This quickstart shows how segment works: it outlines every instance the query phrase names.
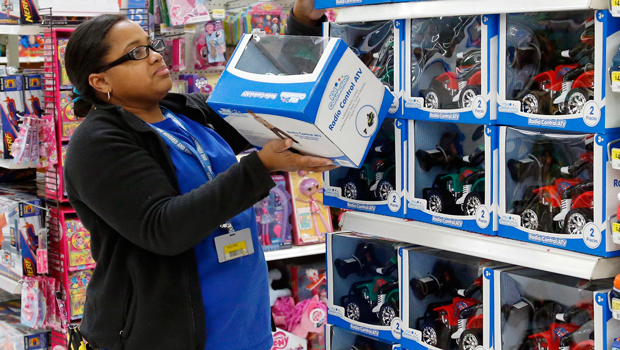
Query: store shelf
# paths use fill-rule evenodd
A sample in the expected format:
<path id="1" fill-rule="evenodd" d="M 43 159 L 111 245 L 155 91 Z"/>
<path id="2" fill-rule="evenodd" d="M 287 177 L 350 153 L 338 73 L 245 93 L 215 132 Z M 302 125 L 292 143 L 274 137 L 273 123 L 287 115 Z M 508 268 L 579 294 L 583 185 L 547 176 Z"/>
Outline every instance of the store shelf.
<path id="1" fill-rule="evenodd" d="M 19 35 L 31 35 L 40 34 L 43 32 L 41 27 L 37 25 L 0 25 L 0 34 Z"/>
<path id="2" fill-rule="evenodd" d="M 306 256 L 322 254 L 325 254 L 326 250 L 325 242 L 321 244 L 316 244 L 304 246 L 293 246 L 292 248 L 288 249 L 279 250 L 275 251 L 265 252 L 265 257 L 266 261 L 270 261 L 286 259 Z"/>
<path id="3" fill-rule="evenodd" d="M 14 280 L 8 278 L 4 276 L 0 275 L 0 289 L 4 290 L 12 294 L 22 295 L 21 294 L 21 283 Z"/>
<path id="4" fill-rule="evenodd" d="M 0 159 L 0 168 L 11 169 L 21 169 L 36 168 L 37 164 L 29 162 L 22 162 L 21 164 L 17 164 L 13 162 L 13 159 Z"/>
<path id="5" fill-rule="evenodd" d="M 597 279 L 613 277 L 620 273 L 620 257 L 610 258 L 605 258 L 527 243 L 499 237 L 487 236 L 445 227 L 373 214 L 354 212 L 346 212 L 341 222 L 343 230 L 368 234 L 398 241 L 430 247 L 503 262 L 507 263 L 585 279 Z"/>
<path id="6" fill-rule="evenodd" d="M 37 56 L 33 57 L 19 57 L 19 62 L 22 63 L 35 63 L 44 62 L 44 57 L 40 56 Z M 7 57 L 0 57 L 0 63 L 7 63 L 8 59 Z"/>
<path id="7" fill-rule="evenodd" d="M 119 9 L 118 2 L 109 0 L 107 1 L 100 1 L 96 3 L 91 3 L 85 4 L 83 0 L 65 0 L 61 1 L 57 0 L 39 0 L 39 4 L 38 8 L 41 9 L 52 8 L 52 12 L 54 16 L 86 16 L 84 17 L 97 16 L 106 13 L 119 13 Z"/>
<path id="8" fill-rule="evenodd" d="M 352 22 L 372 21 L 407 18 L 419 18 L 466 15 L 512 13 L 527 12 L 556 11 L 563 11 L 593 9 L 609 9 L 609 0 L 551 0 L 547 1 L 531 0 L 448 0 L 444 1 L 417 1 L 398 3 L 345 7 L 339 10 L 337 21 L 341 23 Z"/>

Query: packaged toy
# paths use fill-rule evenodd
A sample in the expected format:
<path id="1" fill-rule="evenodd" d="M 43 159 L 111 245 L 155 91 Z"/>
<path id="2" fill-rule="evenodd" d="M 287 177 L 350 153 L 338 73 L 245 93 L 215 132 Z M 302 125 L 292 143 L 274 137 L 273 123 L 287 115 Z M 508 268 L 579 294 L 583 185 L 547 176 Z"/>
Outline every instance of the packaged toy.
<path id="1" fill-rule="evenodd" d="M 186 39 L 182 37 L 183 38 L 177 38 L 173 39 L 172 56 L 172 70 L 177 72 L 182 71 L 186 69 L 185 54 L 185 43 Z"/>
<path id="2" fill-rule="evenodd" d="M 307 350 L 307 339 L 299 337 L 291 333 L 279 328 L 276 328 L 276 331 L 272 333 L 273 341 L 273 346 L 270 350 Z"/>
<path id="3" fill-rule="evenodd" d="M 277 4 L 270 2 L 259 2 L 249 6 L 244 18 L 246 27 L 244 33 L 278 35 L 283 34 L 284 28 L 284 21 L 282 8 Z"/>
<path id="4" fill-rule="evenodd" d="M 90 240 L 91 242 L 90 234 L 84 227 L 81 221 L 77 218 L 73 219 L 70 218 L 65 220 L 65 241 L 67 245 L 68 267 L 69 272 L 81 269 L 85 269 L 94 268 L 95 261 L 92 257 L 90 246 Z"/>
<path id="5" fill-rule="evenodd" d="M 443 120 L 447 121 L 480 124 L 492 124 L 496 119 L 495 107 L 496 102 L 497 66 L 497 54 L 498 17 L 493 15 L 475 15 L 407 20 L 405 54 L 405 81 L 410 82 L 404 86 L 405 118 L 421 120 Z"/>
<path id="6" fill-rule="evenodd" d="M 20 0 L 4 0 L 2 4 L 2 12 L 0 12 L 0 25 L 13 25 L 20 24 Z"/>
<path id="7" fill-rule="evenodd" d="M 404 350 L 399 345 L 391 342 L 378 340 L 366 335 L 360 335 L 340 327 L 338 327 L 331 325 L 326 325 L 326 349 L 329 350 Z"/>
<path id="8" fill-rule="evenodd" d="M 57 38 L 57 49 L 58 61 L 60 69 L 60 89 L 71 89 L 71 83 L 67 74 L 65 66 L 65 55 L 66 47 L 68 43 L 69 39 L 65 39 Z"/>
<path id="9" fill-rule="evenodd" d="M 400 217 L 404 216 L 404 181 L 402 177 L 404 164 L 401 146 L 407 141 L 406 124 L 402 119 L 386 118 L 381 125 L 364 161 L 359 169 L 351 168 L 339 168 L 323 173 L 326 188 L 324 197 L 327 205 L 334 207 L 364 211 L 385 215 Z"/>
<path id="10" fill-rule="evenodd" d="M 24 110 L 25 114 L 33 115 L 41 118 L 42 112 L 43 91 L 42 88 L 42 76 L 39 74 L 34 74 L 32 75 L 27 75 L 23 77 L 24 96 L 24 100 L 25 108 Z"/>
<path id="11" fill-rule="evenodd" d="M 388 90 L 340 39 L 297 36 L 293 37 L 245 35 L 229 62 L 218 83 L 219 88 L 214 91 L 208 101 L 211 107 L 256 147 L 261 147 L 271 140 L 290 138 L 294 141 L 292 148 L 300 153 L 331 158 L 339 165 L 349 167 L 360 166 L 394 98 Z"/>
<path id="12" fill-rule="evenodd" d="M 86 295 L 86 289 L 92 275 L 92 270 L 83 270 L 68 273 L 68 279 L 65 287 L 69 298 L 69 311 L 70 319 L 73 320 L 81 319 L 83 314 Z"/>
<path id="13" fill-rule="evenodd" d="M 169 38 L 163 40 L 165 40 L 165 49 L 163 55 L 164 62 L 167 63 L 168 69 L 172 70 L 173 65 L 174 61 L 173 54 L 173 39 Z"/>
<path id="14" fill-rule="evenodd" d="M 18 113 L 24 113 L 23 77 L 19 75 L 12 76 L 0 77 L 0 110 L 2 122 L 3 146 L 3 158 L 8 159 L 12 158 L 11 153 L 13 143 L 19 132 L 19 120 Z"/>
<path id="15" fill-rule="evenodd" d="M 170 22 L 170 25 L 175 26 L 186 24 L 202 22 L 210 20 L 210 16 L 204 0 L 166 0 L 168 13 Z"/>
<path id="16" fill-rule="evenodd" d="M 316 333 L 323 334 L 327 318 L 327 308 L 325 304 L 318 299 L 318 295 L 295 304 L 293 297 L 284 297 L 276 300 L 272 308 L 273 319 L 276 326 L 285 330 L 305 340 L 311 333 Z"/>
<path id="17" fill-rule="evenodd" d="M 317 262 L 317 263 L 297 265 L 295 264 L 289 267 L 290 272 L 292 297 L 297 302 L 318 296 L 320 301 L 327 302 L 326 277 L 326 273 L 325 262 Z"/>
<path id="18" fill-rule="evenodd" d="M 269 195 L 254 206 L 259 232 L 259 237 L 264 251 L 268 251 L 291 248 L 292 246 L 291 226 L 289 222 L 289 218 L 291 214 L 291 197 L 286 188 L 286 180 L 284 176 L 280 175 L 271 175 L 276 185 L 270 191 Z"/>
<path id="19" fill-rule="evenodd" d="M 62 128 L 61 133 L 62 141 L 68 141 L 73 134 L 75 130 L 80 124 L 82 120 L 76 117 L 73 108 L 73 102 L 72 93 L 69 91 L 60 91 L 60 117 Z"/>
<path id="20" fill-rule="evenodd" d="M 325 206 L 322 199 L 322 179 L 320 173 L 290 172 L 288 175 L 288 189 L 291 194 L 292 208 L 291 222 L 293 227 L 293 237 L 295 245 L 302 245 L 318 243 L 325 241 L 325 234 L 333 230 L 330 219 L 329 207 Z"/>
<path id="21" fill-rule="evenodd" d="M 40 57 L 44 55 L 43 46 L 44 40 L 42 35 L 20 35 L 19 46 L 19 57 Z"/>
<path id="22" fill-rule="evenodd" d="M 20 24 L 36 24 L 41 22 L 41 18 L 38 11 L 39 3 L 38 5 L 38 0 L 19 0 L 21 13 Z"/>
<path id="23" fill-rule="evenodd" d="M 498 123 L 513 126 L 525 126 L 586 132 L 607 132 L 620 128 L 620 121 L 614 117 L 620 107 L 620 96 L 612 93 L 609 70 L 612 65 L 611 56 L 617 51 L 619 43 L 620 20 L 612 17 L 607 10 L 593 11 L 589 10 L 501 15 L 502 36 L 500 42 L 498 113 Z"/>
<path id="24" fill-rule="evenodd" d="M 0 348 L 18 350 L 47 350 L 49 347 L 49 330 L 41 329 L 34 329 L 20 323 L 20 317 L 19 313 L 20 307 L 19 302 L 11 301 L 0 303 Z"/>
<path id="25" fill-rule="evenodd" d="M 224 36 L 224 32 L 222 22 L 220 19 L 215 21 L 207 22 L 205 25 L 205 42 L 207 46 L 208 54 L 208 62 L 212 65 L 216 63 L 226 62 L 225 52 L 226 54 L 226 46 Z"/>
<path id="26" fill-rule="evenodd" d="M 619 202 L 617 195 L 612 189 L 620 177 L 620 171 L 611 166 L 611 145 L 620 140 L 620 134 L 560 134 L 505 127 L 500 128 L 500 185 L 499 236 L 601 256 L 614 256 L 620 254 L 620 246 L 614 244 L 609 230 L 614 226 L 608 223 L 616 212 Z"/>
<path id="27" fill-rule="evenodd" d="M 208 95 L 210 95 L 214 89 L 221 75 L 215 74 L 198 74 L 195 84 L 199 91 L 196 91 Z"/>
<path id="28" fill-rule="evenodd" d="M 400 299 L 399 291 L 398 248 L 397 243 L 351 234 L 329 234 L 327 241 L 328 310 L 328 320 L 330 324 L 354 330 L 362 334 L 374 334 L 380 339 L 395 341 L 401 338 Z"/>
<path id="29" fill-rule="evenodd" d="M 409 180 L 406 218 L 493 235 L 497 233 L 497 169 L 498 159 L 497 155 L 499 135 L 497 126 L 448 123 L 429 121 L 409 121 Z"/>

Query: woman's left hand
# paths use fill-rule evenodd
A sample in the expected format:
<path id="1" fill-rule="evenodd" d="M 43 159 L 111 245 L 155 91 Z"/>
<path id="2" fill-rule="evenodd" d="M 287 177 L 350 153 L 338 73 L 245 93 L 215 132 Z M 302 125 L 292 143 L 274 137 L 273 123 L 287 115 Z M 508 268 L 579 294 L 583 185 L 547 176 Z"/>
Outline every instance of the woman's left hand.
<path id="1" fill-rule="evenodd" d="M 293 10 L 293 14 L 298 21 L 307 25 L 312 26 L 316 26 L 317 22 L 325 13 L 327 9 L 315 9 L 315 5 L 314 0 L 296 0 Z"/>

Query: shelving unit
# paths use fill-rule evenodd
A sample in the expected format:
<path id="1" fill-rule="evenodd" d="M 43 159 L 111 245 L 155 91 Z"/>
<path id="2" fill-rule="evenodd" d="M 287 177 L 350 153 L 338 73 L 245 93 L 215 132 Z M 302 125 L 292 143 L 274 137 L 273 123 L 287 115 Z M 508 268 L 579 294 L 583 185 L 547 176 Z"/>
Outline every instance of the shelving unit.
<path id="1" fill-rule="evenodd" d="M 0 275 L 0 289 L 4 290 L 12 294 L 21 295 L 21 287 L 22 287 L 21 283 Z"/>
<path id="2" fill-rule="evenodd" d="M 418 222 L 378 215 L 351 211 L 345 213 L 341 222 L 343 230 L 362 233 L 402 242 L 455 252 L 512 264 L 585 279 L 594 279 L 611 278 L 620 273 L 620 257 L 606 258 L 542 246 L 494 236 L 489 236 Z"/>
<path id="3" fill-rule="evenodd" d="M 293 246 L 292 248 L 288 249 L 279 250 L 275 251 L 265 252 L 265 257 L 266 261 L 270 261 L 286 259 L 306 256 L 322 254 L 325 254 L 326 250 L 326 246 L 325 242 L 320 244 L 317 244 L 305 246 Z"/>
<path id="4" fill-rule="evenodd" d="M 0 25 L 0 35 L 31 35 L 40 34 L 42 31 L 40 25 Z"/>
<path id="5" fill-rule="evenodd" d="M 41 56 L 36 56 L 32 57 L 19 57 L 19 62 L 22 63 L 40 63 L 44 62 L 44 58 Z M 5 64 L 9 61 L 7 57 L 0 57 L 0 64 Z"/>
<path id="6" fill-rule="evenodd" d="M 119 13 L 119 8 L 117 0 L 110 0 L 106 3 L 88 4 L 84 4 L 82 0 L 66 0 L 62 1 L 54 0 L 39 0 L 38 4 L 38 8 L 51 8 L 54 16 L 76 16 L 85 17 L 96 16 L 105 13 Z"/>
<path id="7" fill-rule="evenodd" d="M 24 162 L 20 164 L 13 163 L 13 159 L 0 159 L 0 168 L 11 169 L 21 169 L 36 168 L 37 164 L 29 162 Z"/>

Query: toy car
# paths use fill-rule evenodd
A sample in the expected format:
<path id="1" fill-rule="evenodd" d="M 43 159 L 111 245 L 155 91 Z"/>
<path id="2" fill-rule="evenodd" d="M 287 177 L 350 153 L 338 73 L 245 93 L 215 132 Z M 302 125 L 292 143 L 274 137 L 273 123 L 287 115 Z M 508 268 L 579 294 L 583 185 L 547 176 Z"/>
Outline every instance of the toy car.
<path id="1" fill-rule="evenodd" d="M 379 319 L 382 325 L 390 325 L 393 318 L 398 317 L 399 313 L 399 297 L 398 280 L 390 276 L 376 276 L 373 280 L 357 282 L 352 285 L 348 295 L 341 297 L 341 304 L 345 310 L 345 317 L 355 321 L 367 323 L 372 323 L 373 319 L 372 314 L 374 313 Z M 384 298 L 385 302 L 380 306 L 378 311 L 374 311 L 379 301 L 379 296 L 378 289 L 385 285 L 389 285 L 392 287 L 386 293 Z"/>
<path id="2" fill-rule="evenodd" d="M 460 169 L 459 173 L 441 174 L 436 177 L 432 187 L 423 189 L 423 198 L 427 201 L 428 209 L 434 212 L 449 214 L 462 215 L 465 208 L 469 208 L 466 215 L 475 215 L 475 211 L 480 204 L 484 202 L 484 171 L 478 168 L 468 167 L 464 167 Z M 476 191 L 469 193 L 465 193 L 464 188 L 467 181 L 468 191 Z M 465 196 L 470 195 L 466 204 Z M 463 201 L 459 201 L 462 197 Z"/>

